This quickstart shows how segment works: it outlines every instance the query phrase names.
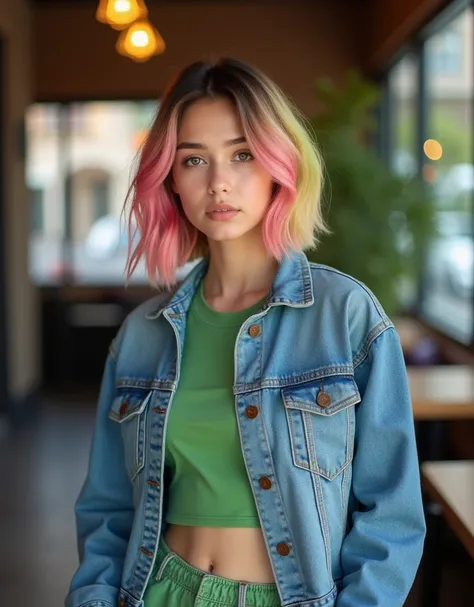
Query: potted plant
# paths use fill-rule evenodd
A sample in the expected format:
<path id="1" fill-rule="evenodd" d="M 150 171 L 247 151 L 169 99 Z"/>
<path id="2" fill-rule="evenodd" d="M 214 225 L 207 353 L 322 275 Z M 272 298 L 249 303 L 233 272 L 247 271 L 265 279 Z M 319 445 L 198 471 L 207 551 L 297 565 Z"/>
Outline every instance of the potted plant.
<path id="1" fill-rule="evenodd" d="M 376 85 L 360 76 L 357 72 L 350 72 L 343 87 L 339 90 L 330 80 L 324 79 L 317 82 L 318 99 L 323 105 L 323 110 L 310 122 L 323 153 L 326 180 L 322 199 L 327 206 L 325 216 L 332 234 L 322 237 L 319 246 L 307 255 L 311 260 L 332 266 L 364 282 L 375 294 L 389 315 L 400 314 L 404 305 L 414 297 L 422 265 L 423 255 L 429 240 L 434 233 L 434 205 L 427 189 L 418 176 L 407 177 L 394 174 L 370 144 L 370 136 L 375 126 L 373 116 L 380 93 Z"/>

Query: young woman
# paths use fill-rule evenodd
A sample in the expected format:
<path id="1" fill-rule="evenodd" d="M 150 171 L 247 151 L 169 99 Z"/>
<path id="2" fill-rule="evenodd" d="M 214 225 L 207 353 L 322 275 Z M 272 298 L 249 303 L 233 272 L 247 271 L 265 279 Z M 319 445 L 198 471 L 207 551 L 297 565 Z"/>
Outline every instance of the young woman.
<path id="1" fill-rule="evenodd" d="M 66 607 L 383 607 L 402 607 L 421 557 L 425 530 L 410 399 L 401 347 L 393 325 L 372 293 L 361 283 L 333 268 L 308 262 L 303 250 L 314 245 L 318 235 L 326 231 L 320 205 L 322 170 L 319 155 L 295 109 L 275 84 L 259 71 L 239 61 L 228 59 L 212 64 L 198 62 L 185 69 L 169 86 L 143 149 L 131 192 L 132 213 L 141 237 L 130 258 L 129 273 L 144 257 L 150 278 L 171 286 L 135 310 L 126 320 L 112 344 L 105 369 L 87 478 L 76 505 L 80 563 L 66 600 Z M 195 257 L 203 257 L 180 285 L 173 285 L 176 269 Z"/>

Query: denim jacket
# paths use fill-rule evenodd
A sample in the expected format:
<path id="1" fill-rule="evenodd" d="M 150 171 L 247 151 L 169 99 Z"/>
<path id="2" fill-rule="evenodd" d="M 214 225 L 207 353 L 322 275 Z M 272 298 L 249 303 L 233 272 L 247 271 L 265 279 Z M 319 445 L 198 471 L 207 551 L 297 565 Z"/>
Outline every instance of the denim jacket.
<path id="1" fill-rule="evenodd" d="M 288 607 L 402 607 L 421 559 L 425 530 L 413 418 L 403 355 L 395 328 L 370 290 L 359 281 L 332 268 L 309 262 L 303 253 L 293 253 L 281 262 L 269 296 L 261 310 L 242 324 L 235 345 L 235 411 L 245 464 L 282 605 Z M 80 562 L 65 603 L 66 607 L 140 607 L 155 564 L 158 538 L 165 529 L 164 516 L 168 479 L 164 461 L 167 420 L 179 379 L 188 308 L 208 263 L 204 258 L 173 293 L 162 293 L 138 307 L 127 317 L 111 346 L 103 378 L 87 477 L 75 505 Z M 271 484 L 258 482 L 262 476 L 271 479 Z"/>

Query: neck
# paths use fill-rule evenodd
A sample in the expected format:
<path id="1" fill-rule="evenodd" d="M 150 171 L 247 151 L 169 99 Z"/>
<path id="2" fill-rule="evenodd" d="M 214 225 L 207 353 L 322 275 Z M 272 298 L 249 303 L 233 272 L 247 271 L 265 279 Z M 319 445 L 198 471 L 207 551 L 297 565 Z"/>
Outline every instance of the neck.
<path id="1" fill-rule="evenodd" d="M 250 239 L 239 239 L 223 242 L 209 241 L 209 267 L 204 280 L 204 291 L 207 301 L 235 302 L 244 300 L 248 301 L 253 299 L 258 300 L 270 291 L 279 263 L 267 253 L 259 233 L 258 238 Z"/>

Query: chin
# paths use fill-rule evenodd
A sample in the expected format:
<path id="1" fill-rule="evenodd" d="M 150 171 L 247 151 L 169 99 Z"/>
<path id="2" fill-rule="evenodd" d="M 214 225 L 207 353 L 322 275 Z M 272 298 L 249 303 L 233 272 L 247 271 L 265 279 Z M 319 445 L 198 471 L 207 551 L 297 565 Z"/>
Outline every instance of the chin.
<path id="1" fill-rule="evenodd" d="M 219 230 L 213 231 L 209 230 L 206 234 L 207 238 L 216 242 L 223 242 L 233 240 L 240 238 L 246 234 L 246 232 L 238 232 L 228 230 L 224 231 L 217 231 Z"/>
<path id="2" fill-rule="evenodd" d="M 255 230 L 259 230 L 261 234 L 261 222 L 245 226 L 233 224 L 230 222 L 227 224 L 218 224 L 216 221 L 216 225 L 211 225 L 207 224 L 197 228 L 210 240 L 217 242 L 233 241 L 244 237 L 248 237 L 252 234 L 255 238 Z"/>

